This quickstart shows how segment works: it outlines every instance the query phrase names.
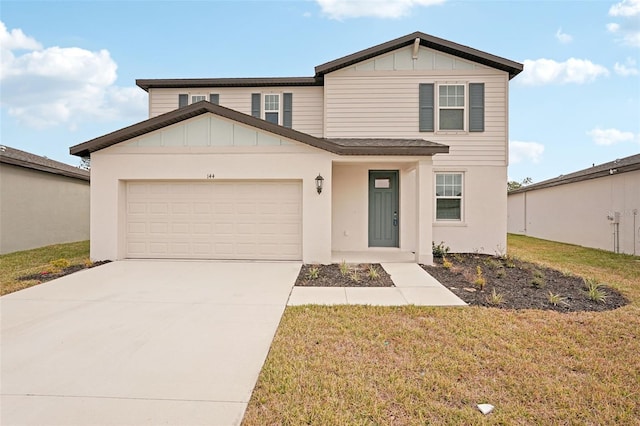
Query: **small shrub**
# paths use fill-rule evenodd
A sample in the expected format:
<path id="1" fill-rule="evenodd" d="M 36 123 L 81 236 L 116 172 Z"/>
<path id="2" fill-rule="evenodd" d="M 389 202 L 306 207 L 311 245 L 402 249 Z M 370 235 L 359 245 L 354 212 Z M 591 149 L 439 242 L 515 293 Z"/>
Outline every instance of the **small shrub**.
<path id="1" fill-rule="evenodd" d="M 359 271 L 357 269 L 353 269 L 355 270 L 352 270 L 349 276 L 351 280 L 357 283 L 360 282 L 361 277 L 360 279 Z"/>
<path id="2" fill-rule="evenodd" d="M 504 263 L 507 268 L 514 268 L 516 267 L 515 262 L 515 258 L 511 255 L 507 254 L 504 258 Z"/>
<path id="3" fill-rule="evenodd" d="M 488 267 L 492 269 L 495 269 L 502 268 L 502 264 L 496 260 L 491 258 L 484 260 L 484 264 Z"/>
<path id="4" fill-rule="evenodd" d="M 553 294 L 550 290 L 548 294 L 548 302 L 554 306 L 557 306 L 561 304 L 566 305 L 568 305 L 567 301 L 566 303 L 566 298 L 563 297 L 559 294 Z"/>
<path id="5" fill-rule="evenodd" d="M 589 299 L 595 302 L 600 303 L 605 303 L 608 296 L 601 287 L 601 284 L 594 279 L 585 279 L 586 291 L 587 295 Z"/>
<path id="6" fill-rule="evenodd" d="M 486 297 L 487 302 L 491 305 L 496 306 L 500 305 L 505 302 L 504 301 L 504 297 L 501 293 L 497 293 L 494 287 L 491 294 Z"/>
<path id="7" fill-rule="evenodd" d="M 504 268 L 505 267 L 500 267 L 496 272 L 496 277 L 498 278 L 502 278 L 506 277 L 506 272 Z"/>
<path id="8" fill-rule="evenodd" d="M 373 265 L 369 265 L 367 272 L 368 278 L 371 280 L 378 279 L 379 277 L 379 273 L 375 266 Z"/>
<path id="9" fill-rule="evenodd" d="M 443 257 L 443 261 L 442 266 L 446 269 L 450 269 L 453 265 L 453 263 L 447 259 L 448 258 Z"/>
<path id="10" fill-rule="evenodd" d="M 543 272 L 537 269 L 532 270 L 533 277 L 531 281 L 531 285 L 535 288 L 539 289 L 545 287 L 546 285 L 546 280 L 545 276 Z"/>
<path id="11" fill-rule="evenodd" d="M 480 266 L 477 266 L 476 270 L 476 274 L 475 278 L 473 282 L 474 285 L 480 289 L 478 290 L 483 290 L 486 284 L 486 280 L 484 276 L 483 277 L 483 272 Z"/>
<path id="12" fill-rule="evenodd" d="M 93 266 L 93 263 L 90 258 L 85 258 L 87 259 L 84 259 L 83 263 L 86 268 L 89 268 Z"/>
<path id="13" fill-rule="evenodd" d="M 49 262 L 50 269 L 49 267 L 48 272 L 50 273 L 59 273 L 63 271 L 65 269 L 71 266 L 71 262 L 68 259 L 62 258 L 54 260 L 53 260 Z"/>
<path id="14" fill-rule="evenodd" d="M 311 280 L 314 280 L 319 278 L 320 272 L 319 268 L 316 266 L 314 266 L 310 268 L 307 273 L 307 278 Z"/>
<path id="15" fill-rule="evenodd" d="M 339 268 L 340 272 L 343 277 L 348 275 L 349 271 L 349 267 L 344 260 L 340 263 Z"/>
<path id="16" fill-rule="evenodd" d="M 437 245 L 432 240 L 432 251 L 433 257 L 438 258 L 443 258 L 449 253 L 450 249 L 450 247 L 446 246 L 445 245 L 443 241 L 442 241 Z"/>

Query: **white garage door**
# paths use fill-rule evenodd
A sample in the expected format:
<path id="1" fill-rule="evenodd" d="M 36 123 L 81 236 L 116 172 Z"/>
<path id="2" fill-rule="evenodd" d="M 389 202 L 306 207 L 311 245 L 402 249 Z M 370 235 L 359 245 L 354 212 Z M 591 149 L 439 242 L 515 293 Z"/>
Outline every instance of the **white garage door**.
<path id="1" fill-rule="evenodd" d="M 298 260 L 302 259 L 301 240 L 301 183 L 297 181 L 279 181 L 163 182 L 127 182 L 126 229 L 126 254 L 128 258 L 240 259 L 285 260 Z"/>

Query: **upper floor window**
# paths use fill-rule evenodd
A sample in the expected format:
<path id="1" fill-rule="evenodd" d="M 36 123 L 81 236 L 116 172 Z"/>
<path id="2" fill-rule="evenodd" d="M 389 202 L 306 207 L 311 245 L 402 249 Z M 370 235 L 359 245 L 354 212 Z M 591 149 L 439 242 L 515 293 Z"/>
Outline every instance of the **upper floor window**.
<path id="1" fill-rule="evenodd" d="M 464 121 L 465 113 L 465 85 L 441 85 L 438 87 L 439 91 L 438 102 L 439 130 L 465 130 L 465 125 Z"/>
<path id="2" fill-rule="evenodd" d="M 433 132 L 440 131 L 445 132 L 454 131 L 483 132 L 485 128 L 485 98 L 484 83 L 450 84 L 422 83 L 419 87 L 418 101 L 419 105 L 419 119 L 418 126 L 420 132 Z"/>
<path id="3" fill-rule="evenodd" d="M 206 96 L 204 95 L 192 95 L 191 98 L 191 102 L 192 104 L 200 101 L 206 100 Z"/>
<path id="4" fill-rule="evenodd" d="M 279 124 L 280 108 L 280 94 L 264 94 L 264 118 L 265 120 L 275 124 Z"/>

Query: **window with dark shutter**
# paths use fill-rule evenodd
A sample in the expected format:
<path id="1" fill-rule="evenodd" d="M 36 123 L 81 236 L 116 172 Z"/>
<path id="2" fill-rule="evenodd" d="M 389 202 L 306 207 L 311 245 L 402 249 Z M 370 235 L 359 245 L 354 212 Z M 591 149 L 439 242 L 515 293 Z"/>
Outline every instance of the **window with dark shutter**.
<path id="1" fill-rule="evenodd" d="M 419 84 L 419 131 L 424 132 L 434 132 L 434 84 L 431 83 L 427 84 Z"/>
<path id="2" fill-rule="evenodd" d="M 251 114 L 252 116 L 257 118 L 261 118 L 261 110 L 260 106 L 261 102 L 261 94 L 259 93 L 253 93 L 251 96 Z"/>
<path id="3" fill-rule="evenodd" d="M 189 97 L 188 94 L 179 94 L 178 103 L 178 107 L 180 108 L 184 107 L 188 105 L 188 101 Z"/>
<path id="4" fill-rule="evenodd" d="M 292 93 L 283 93 L 283 121 L 282 125 L 285 127 L 290 128 L 292 127 Z"/>
<path id="5" fill-rule="evenodd" d="M 469 132 L 484 132 L 484 83 L 469 83 Z"/>

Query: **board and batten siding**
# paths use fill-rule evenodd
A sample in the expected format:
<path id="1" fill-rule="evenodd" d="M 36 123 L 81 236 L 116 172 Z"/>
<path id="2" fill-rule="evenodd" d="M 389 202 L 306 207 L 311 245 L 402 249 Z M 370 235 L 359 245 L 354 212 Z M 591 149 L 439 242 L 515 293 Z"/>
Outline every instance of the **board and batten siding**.
<path id="1" fill-rule="evenodd" d="M 455 165 L 468 164 L 505 165 L 507 158 L 507 95 L 508 77 L 506 73 L 475 70 L 454 76 L 442 73 L 426 75 L 412 71 L 395 72 L 391 71 L 363 72 L 326 76 L 325 81 L 325 137 L 334 138 L 380 137 L 385 138 L 420 138 L 450 146 L 450 154 L 434 156 L 434 165 Z M 442 131 L 419 132 L 419 109 L 418 105 L 419 87 L 420 83 L 470 83 L 485 83 L 485 127 L 483 132 Z"/>
<path id="2" fill-rule="evenodd" d="M 292 117 L 292 128 L 299 131 L 318 137 L 323 137 L 323 87 L 317 87 L 212 87 L 206 88 L 149 88 L 149 119 L 156 116 L 178 109 L 178 96 L 185 93 L 189 94 L 189 100 L 192 95 L 204 95 L 208 97 L 210 93 L 219 94 L 219 105 L 247 114 L 251 116 L 251 93 L 275 94 L 292 93 L 293 102 Z"/>

